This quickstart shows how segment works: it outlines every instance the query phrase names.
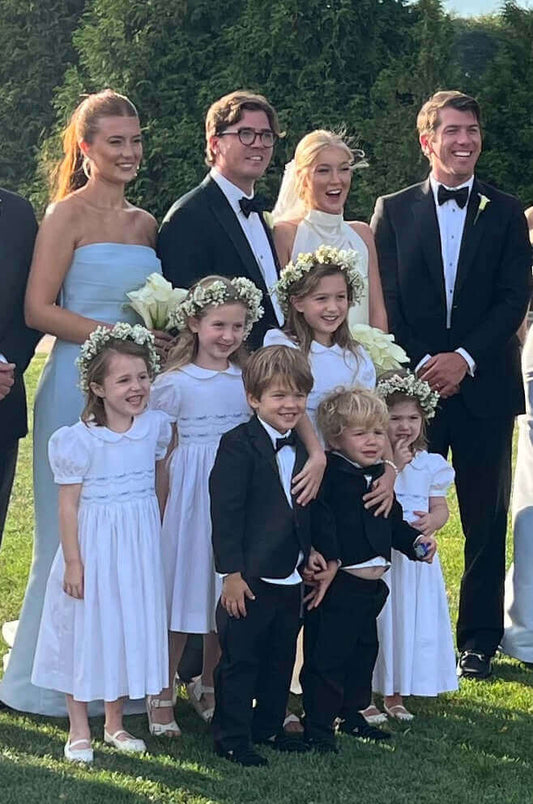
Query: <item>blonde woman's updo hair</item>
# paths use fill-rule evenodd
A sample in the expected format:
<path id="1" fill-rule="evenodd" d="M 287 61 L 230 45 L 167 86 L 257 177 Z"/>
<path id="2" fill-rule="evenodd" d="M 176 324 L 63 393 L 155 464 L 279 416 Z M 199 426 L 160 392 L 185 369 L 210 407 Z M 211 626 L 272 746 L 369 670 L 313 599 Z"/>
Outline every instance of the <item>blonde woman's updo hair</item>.
<path id="1" fill-rule="evenodd" d="M 137 111 L 133 103 L 126 97 L 108 88 L 96 93 L 88 95 L 76 108 L 62 134 L 62 138 L 64 157 L 51 173 L 52 201 L 58 201 L 86 184 L 88 180 L 85 166 L 83 153 L 80 148 L 80 142 L 91 143 L 98 129 L 100 119 L 104 117 L 138 117 Z"/>
<path id="2" fill-rule="evenodd" d="M 333 147 L 344 151 L 352 169 L 368 165 L 364 160 L 364 151 L 350 147 L 344 132 L 339 133 L 324 129 L 318 129 L 307 134 L 301 139 L 296 147 L 293 159 L 285 167 L 285 172 L 277 202 L 273 212 L 274 222 L 303 218 L 309 210 L 310 206 L 306 191 L 305 183 L 313 166 L 317 161 L 322 150 Z"/>
<path id="3" fill-rule="evenodd" d="M 188 325 L 180 333 L 176 344 L 170 351 L 165 367 L 165 372 L 177 370 L 193 362 L 197 356 L 199 343 L 198 334 L 192 331 Z M 195 289 L 199 287 L 207 288 L 216 282 L 222 282 L 226 289 L 226 299 L 223 305 L 240 303 L 248 316 L 248 309 L 229 278 L 217 275 L 210 275 L 199 280 L 189 289 L 187 299 L 194 293 Z M 242 368 L 248 359 L 248 351 L 242 343 L 238 349 L 229 356 L 230 362 Z M 195 317 L 201 319 L 216 306 L 207 304 Z"/>

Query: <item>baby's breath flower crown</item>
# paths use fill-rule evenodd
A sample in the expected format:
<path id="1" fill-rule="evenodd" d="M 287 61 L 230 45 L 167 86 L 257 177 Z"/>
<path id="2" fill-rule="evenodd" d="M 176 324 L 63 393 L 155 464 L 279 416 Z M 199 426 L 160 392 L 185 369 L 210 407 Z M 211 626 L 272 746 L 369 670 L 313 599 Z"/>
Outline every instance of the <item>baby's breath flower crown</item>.
<path id="1" fill-rule="evenodd" d="M 276 294 L 280 306 L 285 316 L 287 316 L 290 308 L 290 297 L 293 293 L 293 287 L 299 281 L 318 264 L 337 268 L 346 274 L 347 283 L 351 289 L 352 300 L 350 304 L 358 304 L 364 296 L 366 290 L 364 278 L 357 269 L 360 261 L 360 256 L 356 250 L 342 250 L 322 244 L 314 253 L 299 253 L 296 262 L 290 261 L 281 272 L 279 279 L 271 289 L 271 292 Z"/>
<path id="2" fill-rule="evenodd" d="M 119 321 L 111 330 L 100 325 L 92 332 L 82 346 L 78 357 L 75 361 L 80 374 L 79 385 L 80 389 L 86 393 L 89 389 L 87 379 L 88 368 L 93 359 L 113 340 L 131 341 L 147 347 L 149 354 L 149 371 L 151 379 L 158 373 L 160 365 L 159 357 L 155 349 L 155 340 L 151 332 L 139 324 L 133 325 Z"/>
<path id="3" fill-rule="evenodd" d="M 418 401 L 423 412 L 425 419 L 428 420 L 435 416 L 436 408 L 440 395 L 436 392 L 431 390 L 429 383 L 416 377 L 411 371 L 403 375 L 394 375 L 383 379 L 378 382 L 376 388 L 376 393 L 386 400 L 395 393 L 400 393 L 413 398 Z"/>
<path id="4" fill-rule="evenodd" d="M 227 285 L 219 279 L 206 286 L 198 284 L 177 307 L 169 312 L 169 318 L 170 326 L 182 330 L 186 328 L 188 318 L 198 316 L 203 309 L 210 306 L 220 306 L 227 303 L 241 302 L 246 308 L 245 332 L 244 337 L 248 337 L 254 324 L 263 316 L 264 310 L 261 305 L 262 291 L 257 288 L 253 282 L 243 277 L 237 277 L 229 280 L 234 292 L 234 296 Z"/>

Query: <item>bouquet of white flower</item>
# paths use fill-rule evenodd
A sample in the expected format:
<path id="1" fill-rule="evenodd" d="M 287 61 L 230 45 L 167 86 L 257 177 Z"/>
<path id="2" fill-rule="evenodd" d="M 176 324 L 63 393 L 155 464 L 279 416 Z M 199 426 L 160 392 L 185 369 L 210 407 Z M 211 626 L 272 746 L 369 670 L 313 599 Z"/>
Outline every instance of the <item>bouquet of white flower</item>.
<path id="1" fill-rule="evenodd" d="M 355 323 L 350 325 L 350 331 L 354 339 L 367 350 L 375 366 L 378 376 L 386 371 L 397 369 L 401 368 L 401 363 L 408 363 L 409 359 L 403 348 L 394 342 L 394 335 L 385 333 L 380 329 L 361 323 Z"/>
<path id="2" fill-rule="evenodd" d="M 145 284 L 139 289 L 126 294 L 130 300 L 129 304 L 142 319 L 147 329 L 165 331 L 171 329 L 169 318 L 170 311 L 175 309 L 187 295 L 187 290 L 182 288 L 173 288 L 171 284 L 159 274 L 154 272 L 148 276 Z"/>

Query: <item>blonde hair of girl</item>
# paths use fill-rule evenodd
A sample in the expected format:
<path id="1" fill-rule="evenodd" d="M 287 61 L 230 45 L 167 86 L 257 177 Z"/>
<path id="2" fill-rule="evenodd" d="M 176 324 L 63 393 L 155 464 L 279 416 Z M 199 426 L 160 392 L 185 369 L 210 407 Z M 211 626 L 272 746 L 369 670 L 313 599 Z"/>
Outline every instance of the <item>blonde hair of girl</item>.
<path id="1" fill-rule="evenodd" d="M 197 356 L 199 343 L 198 334 L 192 331 L 187 323 L 185 328 L 181 330 L 176 344 L 170 351 L 165 367 L 165 373 L 177 370 L 184 366 L 194 362 Z M 216 282 L 222 282 L 226 289 L 226 299 L 223 304 L 241 304 L 245 310 L 248 318 L 248 310 L 241 297 L 239 297 L 237 289 L 232 285 L 231 280 L 226 277 L 215 275 L 211 275 L 200 280 L 190 288 L 186 299 L 193 295 L 196 288 L 200 287 L 207 288 Z M 229 357 L 230 362 L 241 368 L 245 365 L 249 353 L 243 343 Z M 195 317 L 200 320 L 216 305 L 208 305 L 201 309 Z"/>

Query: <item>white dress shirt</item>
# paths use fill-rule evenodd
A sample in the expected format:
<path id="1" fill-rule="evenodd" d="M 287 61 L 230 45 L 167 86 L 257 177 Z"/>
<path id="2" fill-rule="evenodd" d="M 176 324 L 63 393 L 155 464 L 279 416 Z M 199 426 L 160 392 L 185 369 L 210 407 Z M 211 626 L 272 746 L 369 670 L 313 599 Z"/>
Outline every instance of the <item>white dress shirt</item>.
<path id="1" fill-rule="evenodd" d="M 268 291 L 274 285 L 278 277 L 271 246 L 258 212 L 251 212 L 247 219 L 239 205 L 240 198 L 253 198 L 253 194 L 249 197 L 239 188 L 222 175 L 213 167 L 210 172 L 210 176 L 224 194 L 236 216 L 255 257 Z M 281 326 L 284 321 L 284 317 L 276 298 L 271 297 L 276 317 Z"/>
<path id="2" fill-rule="evenodd" d="M 450 330 L 457 270 L 463 233 L 466 218 L 468 203 L 461 209 L 455 200 L 448 200 L 440 206 L 438 202 L 438 190 L 439 184 L 431 173 L 429 178 L 435 205 L 440 235 L 441 251 L 444 278 L 446 309 L 446 327 Z M 460 347 L 454 350 L 465 359 L 470 375 L 474 377 L 475 361 L 464 348 Z M 466 182 L 454 188 L 443 185 L 446 189 L 457 190 L 467 186 L 470 195 L 474 180 L 473 176 Z M 430 354 L 424 356 L 416 368 L 417 372 L 430 358 Z"/>
<path id="3" fill-rule="evenodd" d="M 296 452 L 295 447 L 286 445 L 275 453 L 280 479 L 287 501 L 292 509 L 293 503 L 291 492 L 292 478 L 296 456 Z M 302 578 L 296 568 L 300 564 L 303 559 L 303 554 L 300 550 L 296 565 L 292 573 L 285 578 L 261 578 L 262 581 L 278 585 L 295 585 L 301 582 Z M 265 421 L 258 417 L 258 420 L 266 431 L 271 440 L 275 449 L 277 439 L 288 436 L 291 432 L 290 430 L 283 434 L 280 433 Z"/>

